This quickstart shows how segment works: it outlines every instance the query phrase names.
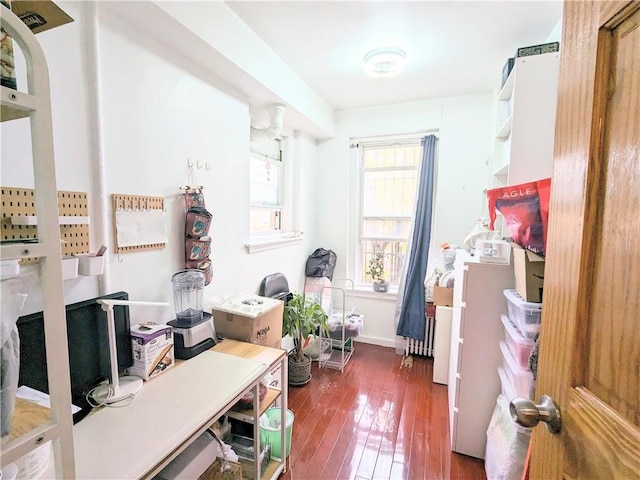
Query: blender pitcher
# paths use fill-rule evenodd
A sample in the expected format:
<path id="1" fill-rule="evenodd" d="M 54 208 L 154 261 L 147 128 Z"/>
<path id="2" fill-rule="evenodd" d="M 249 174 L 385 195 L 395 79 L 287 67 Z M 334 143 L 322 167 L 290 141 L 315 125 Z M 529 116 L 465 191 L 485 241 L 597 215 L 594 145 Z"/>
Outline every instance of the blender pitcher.
<path id="1" fill-rule="evenodd" d="M 200 321 L 203 319 L 202 301 L 202 292 L 205 282 L 205 276 L 202 271 L 194 269 L 188 269 L 179 272 L 173 275 L 172 280 L 174 295 L 174 301 L 177 323 L 184 325 L 191 325 Z"/>

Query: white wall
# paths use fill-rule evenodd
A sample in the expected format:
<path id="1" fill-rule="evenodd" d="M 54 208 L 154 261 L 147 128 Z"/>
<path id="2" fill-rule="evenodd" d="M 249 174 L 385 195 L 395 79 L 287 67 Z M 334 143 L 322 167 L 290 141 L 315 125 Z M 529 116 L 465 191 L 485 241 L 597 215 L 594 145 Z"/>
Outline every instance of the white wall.
<path id="1" fill-rule="evenodd" d="M 485 162 L 491 146 L 491 93 L 337 112 L 336 137 L 317 146 L 312 138 L 296 131 L 291 142 L 295 158 L 296 200 L 299 210 L 297 228 L 305 233 L 301 244 L 249 255 L 243 246 L 248 239 L 248 199 L 249 105 L 220 87 L 220 79 L 163 43 L 120 18 L 101 9 L 97 38 L 100 54 L 97 62 L 91 46 L 91 3 L 63 2 L 59 5 L 75 19 L 73 23 L 39 34 L 50 68 L 58 189 L 89 191 L 91 223 L 91 251 L 104 242 L 109 247 L 108 272 L 102 294 L 125 289 L 133 299 L 167 301 L 173 305 L 170 275 L 183 268 L 183 232 L 184 210 L 179 188 L 185 178 L 188 158 L 212 169 L 195 169 L 199 182 L 203 183 L 207 207 L 213 214 L 213 282 L 205 291 L 206 302 L 244 292 L 255 292 L 264 275 L 280 271 L 288 277 L 291 290 L 302 291 L 306 257 L 317 247 L 331 248 L 339 255 L 336 276 L 352 276 L 348 259 L 355 249 L 347 234 L 355 198 L 350 184 L 355 172 L 349 147 L 349 138 L 431 130 L 439 130 L 439 162 L 432 245 L 436 247 L 443 241 L 460 244 L 484 206 L 482 192 L 488 177 Z M 167 206 L 168 243 L 165 249 L 114 255 L 110 195 L 115 193 L 163 196 Z M 2 185 L 30 187 L 32 177 L 24 159 L 30 156 L 26 121 L 2 123 Z M 391 345 L 394 337 L 393 316 L 395 296 L 366 293 L 357 299 L 357 307 L 366 317 L 364 340 Z M 82 278 L 64 283 L 69 302 L 96 295 L 98 286 L 95 278 Z M 132 312 L 135 320 L 171 320 L 173 306 L 160 310 Z M 105 196 L 99 191 L 98 159 L 105 159 Z M 95 67 L 99 70 L 97 97 L 92 72 Z M 95 113 L 96 97 L 102 108 L 99 116 Z M 102 219 L 99 204 L 105 204 L 106 216 Z M 177 40 L 166 34 L 169 43 Z"/>
<path id="2" fill-rule="evenodd" d="M 212 245 L 213 282 L 205 289 L 205 304 L 217 298 L 256 291 L 262 278 L 273 272 L 284 272 L 292 284 L 301 286 L 305 260 L 311 250 L 312 188 L 300 190 L 300 229 L 308 233 L 300 244 L 248 255 L 243 245 L 249 240 L 248 210 L 249 196 L 249 106 L 215 88 L 211 73 L 175 54 L 172 49 L 140 33 L 135 27 L 105 12 L 101 12 L 98 38 L 101 55 L 98 61 L 102 115 L 96 119 L 92 107 L 93 83 L 90 76 L 95 58 L 84 51 L 91 46 L 90 6 L 86 3 L 60 2 L 60 6 L 74 18 L 76 22 L 39 34 L 50 68 L 58 189 L 89 191 L 91 215 L 91 248 L 94 252 L 103 241 L 109 248 L 107 262 L 109 291 L 126 290 L 134 300 L 167 301 L 172 306 L 162 309 L 132 309 L 133 321 L 168 321 L 174 317 L 171 275 L 184 267 L 184 204 L 179 190 L 187 172 L 187 159 L 209 165 L 211 170 L 195 169 L 197 179 L 204 187 L 207 208 L 213 214 Z M 110 195 L 115 193 L 165 197 L 168 243 L 164 249 L 114 255 Z M 2 123 L 2 185 L 32 186 L 30 169 L 21 167 L 27 154 L 28 124 L 24 122 Z M 295 159 L 301 182 L 307 186 L 313 176 L 316 145 L 302 135 L 295 140 L 300 157 Z M 105 161 L 106 199 L 97 198 L 96 166 L 100 155 Z M 88 284 L 86 298 L 94 295 L 96 278 L 86 277 L 64 283 L 67 293 L 79 283 Z M 107 203 L 106 234 L 100 234 L 100 211 L 92 207 L 105 199 Z M 98 138 L 102 140 L 102 150 L 93 147 Z M 167 42 L 176 41 L 167 34 Z"/>
<path id="3" fill-rule="evenodd" d="M 483 191 L 487 185 L 488 172 L 486 162 L 492 145 L 492 93 L 414 102 L 395 105 L 342 111 L 336 114 L 336 138 L 319 145 L 318 189 L 319 195 L 315 214 L 318 245 L 336 251 L 338 259 L 335 276 L 353 277 L 354 264 L 355 240 L 349 237 L 348 231 L 353 222 L 348 213 L 358 204 L 354 179 L 357 175 L 354 151 L 348 147 L 352 138 L 436 130 L 439 136 L 436 187 L 431 247 L 433 259 L 439 259 L 439 246 L 442 241 L 461 245 L 467 233 L 472 229 L 476 217 L 482 213 L 485 201 Z M 359 312 L 365 315 L 365 332 L 358 340 L 392 346 L 395 335 L 394 321 L 395 296 L 391 294 L 374 294 L 363 291 L 354 302 Z"/>

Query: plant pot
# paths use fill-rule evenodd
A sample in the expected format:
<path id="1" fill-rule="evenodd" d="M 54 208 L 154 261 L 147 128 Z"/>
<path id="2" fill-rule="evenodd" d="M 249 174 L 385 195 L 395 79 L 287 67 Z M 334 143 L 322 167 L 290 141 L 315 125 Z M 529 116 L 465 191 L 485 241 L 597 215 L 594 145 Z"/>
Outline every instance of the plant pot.
<path id="1" fill-rule="evenodd" d="M 387 282 L 375 282 L 371 285 L 373 285 L 373 290 L 376 292 L 386 292 L 388 291 L 389 283 Z"/>
<path id="2" fill-rule="evenodd" d="M 305 354 L 302 362 L 297 361 L 294 355 L 288 358 L 288 383 L 292 386 L 302 386 L 309 382 L 311 378 L 311 365 L 312 361 L 310 357 Z"/>

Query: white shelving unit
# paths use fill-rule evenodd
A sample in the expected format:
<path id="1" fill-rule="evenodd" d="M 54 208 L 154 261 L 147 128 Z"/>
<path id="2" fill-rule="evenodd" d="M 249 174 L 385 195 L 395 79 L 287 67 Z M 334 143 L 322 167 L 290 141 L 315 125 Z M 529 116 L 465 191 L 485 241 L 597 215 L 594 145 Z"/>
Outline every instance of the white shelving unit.
<path id="1" fill-rule="evenodd" d="M 329 335 L 320 328 L 321 347 L 319 361 L 319 367 L 323 368 L 327 367 L 337 369 L 343 372 L 346 365 L 354 352 L 354 339 L 359 335 L 360 331 L 361 323 L 349 324 L 349 319 L 352 314 L 363 323 L 361 316 L 354 314 L 351 308 L 347 308 L 347 292 L 353 293 L 354 287 L 354 282 L 350 279 L 336 279 L 337 282 L 342 282 L 343 286 L 332 286 L 322 287 L 321 292 L 321 298 L 325 290 L 330 290 L 332 299 L 331 306 L 330 319 L 338 319 L 338 327 L 333 331 L 329 332 Z"/>
<path id="2" fill-rule="evenodd" d="M 516 58 L 514 67 L 496 99 L 497 105 L 497 128 L 495 150 L 491 164 L 492 178 L 492 187 L 515 185 L 550 177 L 552 173 L 553 149 L 554 143 L 558 71 L 559 65 L 559 52 L 550 53 Z"/>
<path id="3" fill-rule="evenodd" d="M 4 5 L 0 5 L 2 27 L 13 39 L 24 55 L 26 61 L 28 93 L 18 91 L 4 87 L 0 88 L 1 120 L 6 121 L 28 117 L 30 121 L 34 177 L 35 199 L 38 230 L 38 243 L 16 243 L 0 246 L 1 259 L 22 259 L 38 257 L 40 265 L 40 282 L 43 286 L 45 339 L 51 407 L 51 415 L 49 420 L 17 438 L 12 438 L 2 446 L 1 463 L 6 465 L 15 461 L 47 442 L 52 441 L 56 478 L 75 478 L 73 431 L 67 341 L 66 336 L 58 333 L 66 331 L 66 320 L 63 291 L 59 224 L 48 69 L 44 54 L 33 34 L 25 24 Z"/>

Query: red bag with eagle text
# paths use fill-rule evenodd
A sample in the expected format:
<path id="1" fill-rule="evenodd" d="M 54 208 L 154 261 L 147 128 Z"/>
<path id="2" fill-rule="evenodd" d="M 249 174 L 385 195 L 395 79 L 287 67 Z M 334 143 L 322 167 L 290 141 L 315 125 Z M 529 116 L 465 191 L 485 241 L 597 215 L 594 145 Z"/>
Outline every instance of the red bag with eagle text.
<path id="1" fill-rule="evenodd" d="M 502 214 L 506 225 L 514 242 L 520 246 L 544 257 L 547 232 L 551 178 L 527 183 L 488 190 L 487 194 L 489 205 L 490 230 L 493 230 L 497 211 Z"/>

